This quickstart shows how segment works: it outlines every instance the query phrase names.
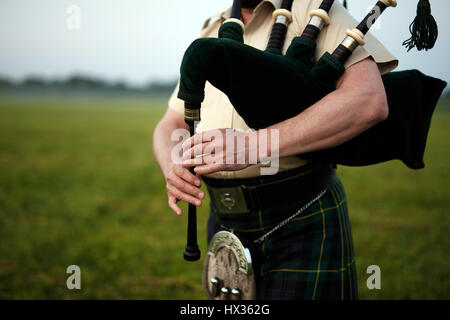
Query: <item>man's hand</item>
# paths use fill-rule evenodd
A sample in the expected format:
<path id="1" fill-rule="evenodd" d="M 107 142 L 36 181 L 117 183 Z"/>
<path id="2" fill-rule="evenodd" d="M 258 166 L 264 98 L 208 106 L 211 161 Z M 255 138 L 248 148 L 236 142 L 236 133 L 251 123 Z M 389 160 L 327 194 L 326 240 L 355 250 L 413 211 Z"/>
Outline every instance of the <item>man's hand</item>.
<path id="1" fill-rule="evenodd" d="M 176 203 L 180 200 L 184 201 L 199 207 L 202 203 L 201 201 L 205 196 L 204 192 L 200 189 L 201 181 L 198 177 L 192 174 L 189 170 L 178 165 L 172 165 L 165 176 L 169 207 L 178 215 L 182 215 L 182 211 Z"/>
<path id="2" fill-rule="evenodd" d="M 170 207 L 177 215 L 181 215 L 182 211 L 177 204 L 178 200 L 186 201 L 197 206 L 201 206 L 201 200 L 205 197 L 204 193 L 200 190 L 201 182 L 198 177 L 189 172 L 189 170 L 173 163 L 171 156 L 172 149 L 176 146 L 177 142 L 170 139 L 171 135 L 174 130 L 181 128 L 188 129 L 183 115 L 169 108 L 155 129 L 154 136 L 154 153 L 163 173 L 166 183 L 168 198 L 168 203 Z"/>
<path id="3" fill-rule="evenodd" d="M 238 171 L 258 162 L 258 132 L 244 132 L 231 129 L 217 129 L 196 134 L 185 142 L 182 147 L 184 151 L 182 167 L 186 168 L 195 167 L 195 172 L 200 175 L 212 174 L 221 171 Z"/>

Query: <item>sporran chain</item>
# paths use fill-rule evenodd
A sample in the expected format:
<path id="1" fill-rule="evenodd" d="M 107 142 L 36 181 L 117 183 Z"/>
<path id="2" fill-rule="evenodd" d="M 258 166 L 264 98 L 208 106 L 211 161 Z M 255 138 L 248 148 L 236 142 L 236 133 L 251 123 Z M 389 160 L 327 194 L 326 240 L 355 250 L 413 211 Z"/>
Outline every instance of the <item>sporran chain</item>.
<path id="1" fill-rule="evenodd" d="M 261 237 L 255 240 L 254 243 L 256 243 L 260 244 L 266 240 L 271 234 L 283 227 L 289 223 L 295 218 L 305 211 L 306 210 L 315 202 L 319 200 L 327 191 L 327 189 L 325 189 L 316 197 L 312 200 L 299 209 L 296 213 L 285 220 L 283 221 Z"/>

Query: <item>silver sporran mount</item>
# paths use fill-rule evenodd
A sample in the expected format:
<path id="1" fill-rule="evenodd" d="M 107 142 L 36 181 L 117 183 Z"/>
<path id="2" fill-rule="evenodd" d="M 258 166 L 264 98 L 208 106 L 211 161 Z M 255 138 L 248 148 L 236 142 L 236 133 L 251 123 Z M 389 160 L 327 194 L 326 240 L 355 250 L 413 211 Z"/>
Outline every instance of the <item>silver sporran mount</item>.
<path id="1" fill-rule="evenodd" d="M 233 232 L 226 231 L 220 231 L 212 238 L 205 258 L 203 274 L 203 286 L 209 299 L 214 300 L 256 300 L 256 284 L 254 271 L 254 267 L 250 251 Z"/>

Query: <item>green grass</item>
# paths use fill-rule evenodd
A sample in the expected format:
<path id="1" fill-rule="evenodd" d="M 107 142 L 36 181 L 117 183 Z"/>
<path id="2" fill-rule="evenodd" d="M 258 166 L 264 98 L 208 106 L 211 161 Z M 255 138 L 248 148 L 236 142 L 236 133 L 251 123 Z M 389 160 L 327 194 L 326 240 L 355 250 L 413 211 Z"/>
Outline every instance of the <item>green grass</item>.
<path id="1" fill-rule="evenodd" d="M 188 263 L 183 260 L 182 253 L 185 244 L 186 216 L 179 218 L 168 209 L 163 179 L 152 154 L 152 130 L 164 112 L 165 102 L 138 100 L 55 100 L 37 101 L 5 100 L 0 103 L 0 299 L 204 299 L 201 283 L 202 262 Z M 415 173 L 397 162 L 365 168 L 339 168 L 340 173 L 348 194 L 359 276 L 360 297 L 367 299 L 450 299 L 450 254 L 449 225 L 450 201 L 448 184 L 450 177 L 450 108 L 441 108 L 435 117 L 426 157 L 427 169 Z M 66 267 L 73 264 L 80 265 L 82 272 L 82 291 L 71 291 L 66 288 Z M 382 290 L 369 291 L 366 287 L 367 267 L 373 264 L 380 265 L 382 273 Z M 199 211 L 199 237 L 202 253 L 206 248 L 205 228 L 208 208 L 205 204 Z"/>

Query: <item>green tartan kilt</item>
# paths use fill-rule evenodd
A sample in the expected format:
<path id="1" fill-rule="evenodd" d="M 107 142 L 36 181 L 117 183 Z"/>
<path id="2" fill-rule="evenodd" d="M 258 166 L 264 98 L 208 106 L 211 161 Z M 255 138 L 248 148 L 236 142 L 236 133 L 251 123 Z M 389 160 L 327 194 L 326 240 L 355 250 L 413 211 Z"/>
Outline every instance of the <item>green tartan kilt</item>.
<path id="1" fill-rule="evenodd" d="M 325 194 L 305 211 L 291 222 L 273 233 L 260 244 L 253 243 L 257 239 L 274 228 L 279 223 L 295 213 L 304 203 L 283 204 L 278 207 L 260 211 L 256 211 L 241 215 L 221 214 L 211 203 L 211 212 L 208 224 L 208 235 L 209 241 L 214 233 L 222 229 L 232 229 L 242 239 L 252 244 L 252 258 L 257 260 L 258 270 L 255 270 L 258 282 L 258 300 L 345 300 L 358 298 L 357 281 L 351 228 L 348 213 L 346 195 L 342 184 L 339 180 L 333 187 L 329 188 Z"/>

